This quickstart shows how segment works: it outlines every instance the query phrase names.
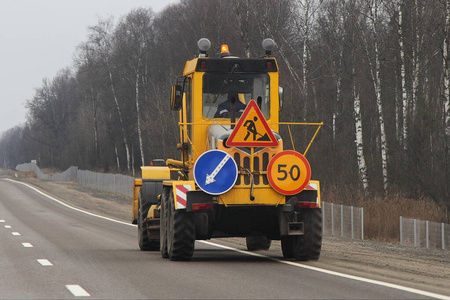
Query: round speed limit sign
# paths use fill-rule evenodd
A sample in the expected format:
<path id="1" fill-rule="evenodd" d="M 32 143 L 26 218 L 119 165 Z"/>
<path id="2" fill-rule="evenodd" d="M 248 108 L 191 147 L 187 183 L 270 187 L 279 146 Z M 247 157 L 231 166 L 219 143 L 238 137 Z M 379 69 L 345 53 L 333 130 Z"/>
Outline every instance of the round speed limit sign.
<path id="1" fill-rule="evenodd" d="M 268 167 L 268 179 L 271 186 L 278 192 L 285 195 L 293 195 L 302 191 L 308 183 L 311 177 L 311 169 L 308 161 L 303 155 L 295 151 L 287 150 L 276 154 L 270 161 Z"/>

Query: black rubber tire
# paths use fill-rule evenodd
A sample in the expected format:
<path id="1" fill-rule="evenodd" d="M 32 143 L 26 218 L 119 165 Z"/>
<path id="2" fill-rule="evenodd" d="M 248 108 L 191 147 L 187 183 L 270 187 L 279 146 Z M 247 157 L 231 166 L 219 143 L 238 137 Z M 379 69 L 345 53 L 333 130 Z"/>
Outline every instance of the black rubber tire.
<path id="1" fill-rule="evenodd" d="M 167 250 L 170 260 L 175 261 L 181 261 L 190 260 L 192 257 L 194 252 L 195 238 L 195 227 L 193 215 L 183 210 L 175 210 L 173 194 L 173 189 L 170 189 L 168 200 L 168 221 L 166 229 L 167 233 Z"/>
<path id="2" fill-rule="evenodd" d="M 168 210 L 168 209 L 169 188 L 164 187 L 161 199 L 161 212 L 160 217 L 161 215 L 160 228 L 160 250 L 162 258 L 169 258 L 169 256 L 167 248 L 167 239 L 168 215 L 169 217 Z"/>
<path id="3" fill-rule="evenodd" d="M 282 236 L 281 239 L 281 247 L 284 259 L 290 259 L 294 258 L 294 242 L 295 236 Z"/>
<path id="4" fill-rule="evenodd" d="M 159 240 L 154 240 L 149 238 L 147 228 L 147 224 L 144 223 L 144 219 L 145 219 L 152 204 L 144 199 L 141 192 L 138 198 L 138 218 L 137 222 L 138 226 L 138 244 L 141 251 L 156 251 L 160 248 L 159 244 Z"/>
<path id="5" fill-rule="evenodd" d="M 322 241 L 322 212 L 321 208 L 313 208 L 311 209 L 302 209 L 300 213 L 300 219 L 299 221 L 304 223 L 304 235 L 295 236 L 293 244 L 293 248 L 294 256 L 295 260 L 301 261 L 314 260 L 318 260 L 320 256 Z"/>
<path id="6" fill-rule="evenodd" d="M 246 239 L 246 243 L 248 251 L 268 250 L 270 250 L 269 249 L 271 245 L 271 240 L 266 237 L 267 236 L 247 236 Z"/>

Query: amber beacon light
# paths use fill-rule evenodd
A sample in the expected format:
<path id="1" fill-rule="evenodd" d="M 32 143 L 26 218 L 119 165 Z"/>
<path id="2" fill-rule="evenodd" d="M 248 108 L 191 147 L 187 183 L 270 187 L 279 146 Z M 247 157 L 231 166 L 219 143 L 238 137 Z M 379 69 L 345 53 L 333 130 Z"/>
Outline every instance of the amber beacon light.
<path id="1" fill-rule="evenodd" d="M 225 44 L 221 46 L 221 57 L 228 56 L 230 55 L 229 49 L 228 45 Z"/>

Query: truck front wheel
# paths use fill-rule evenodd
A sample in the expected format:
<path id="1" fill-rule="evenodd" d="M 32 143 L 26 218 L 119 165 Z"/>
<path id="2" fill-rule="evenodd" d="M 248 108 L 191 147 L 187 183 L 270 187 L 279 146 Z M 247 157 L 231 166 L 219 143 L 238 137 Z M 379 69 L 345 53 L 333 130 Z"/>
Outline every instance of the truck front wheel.
<path id="1" fill-rule="evenodd" d="M 169 257 L 167 247 L 167 230 L 168 226 L 169 210 L 168 211 L 169 205 L 169 198 L 170 190 L 168 187 L 164 187 L 161 199 L 161 212 L 160 233 L 160 248 L 161 254 L 163 258 L 167 258 Z"/>

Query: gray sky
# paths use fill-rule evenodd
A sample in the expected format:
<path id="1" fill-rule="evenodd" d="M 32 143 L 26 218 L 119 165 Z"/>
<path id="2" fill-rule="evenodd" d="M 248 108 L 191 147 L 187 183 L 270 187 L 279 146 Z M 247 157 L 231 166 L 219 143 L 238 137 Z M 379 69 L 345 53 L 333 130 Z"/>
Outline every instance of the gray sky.
<path id="1" fill-rule="evenodd" d="M 76 46 L 87 40 L 88 27 L 97 24 L 100 18 L 114 17 L 115 22 L 134 8 L 142 7 L 146 8 L 150 7 L 157 13 L 169 4 L 178 2 L 178 0 L 0 0 L 0 135 L 7 130 L 14 127 L 25 123 L 26 119 L 25 101 L 33 97 L 36 88 L 40 87 L 44 78 L 52 79 L 60 69 L 72 66 Z"/>

